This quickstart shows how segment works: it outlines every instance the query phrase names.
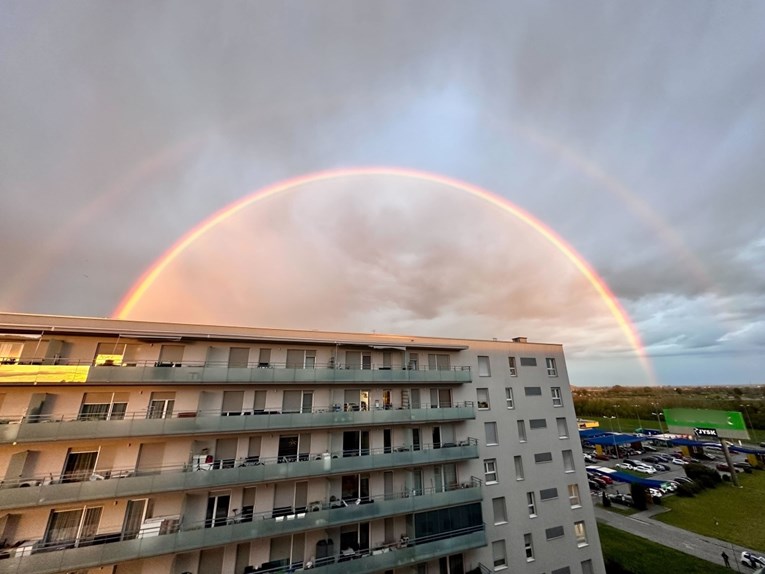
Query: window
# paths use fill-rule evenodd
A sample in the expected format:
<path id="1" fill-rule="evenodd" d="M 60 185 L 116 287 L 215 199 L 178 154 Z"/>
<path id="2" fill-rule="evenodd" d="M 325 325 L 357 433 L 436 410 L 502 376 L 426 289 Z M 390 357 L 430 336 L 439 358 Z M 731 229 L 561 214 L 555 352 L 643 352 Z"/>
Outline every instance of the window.
<path id="1" fill-rule="evenodd" d="M 489 388 L 477 388 L 477 405 L 479 410 L 486 410 L 490 409 Z"/>
<path id="2" fill-rule="evenodd" d="M 545 452 L 543 453 L 535 453 L 534 458 L 535 459 L 535 463 L 539 464 L 540 463 L 547 463 L 552 462 L 552 454 L 549 452 Z"/>
<path id="3" fill-rule="evenodd" d="M 259 348 L 259 353 L 258 368 L 266 368 L 270 367 L 270 363 L 271 349 L 269 348 Z"/>
<path id="4" fill-rule="evenodd" d="M 579 490 L 578 484 L 569 484 L 568 487 L 568 493 L 570 505 L 573 508 L 580 507 L 581 505 Z"/>
<path id="5" fill-rule="evenodd" d="M 513 377 L 517 376 L 517 370 L 515 357 L 508 357 L 510 376 L 514 376 Z"/>
<path id="6" fill-rule="evenodd" d="M 555 527 L 549 528 L 545 530 L 546 538 L 548 540 L 550 540 L 564 536 L 564 530 L 563 526 L 557 526 Z"/>
<path id="7" fill-rule="evenodd" d="M 523 420 L 517 420 L 517 424 L 519 440 L 521 442 L 525 442 L 527 441 L 527 437 L 525 425 L 525 421 Z"/>
<path id="8" fill-rule="evenodd" d="M 514 462 L 516 478 L 518 480 L 524 480 L 524 473 L 522 460 L 522 456 L 514 456 Z"/>
<path id="9" fill-rule="evenodd" d="M 507 409 L 513 409 L 514 407 L 514 402 L 513 389 L 509 387 L 505 388 L 506 399 L 506 403 Z"/>
<path id="10" fill-rule="evenodd" d="M 541 396 L 542 392 L 541 391 L 541 387 L 524 387 L 524 391 L 526 396 Z"/>
<path id="11" fill-rule="evenodd" d="M 579 547 L 585 546 L 587 545 L 587 541 L 585 525 L 584 521 L 576 521 L 574 525 L 575 538 Z"/>
<path id="12" fill-rule="evenodd" d="M 575 471 L 573 454 L 571 450 L 563 450 L 562 453 L 564 465 L 564 471 L 568 473 L 569 472 L 573 472 Z"/>
<path id="13" fill-rule="evenodd" d="M 557 417 L 556 420 L 559 438 L 563 439 L 569 437 L 567 423 L 565 417 Z"/>
<path id="14" fill-rule="evenodd" d="M 492 547 L 494 570 L 501 570 L 507 568 L 506 551 L 505 544 L 505 540 L 498 540 L 493 542 L 492 543 Z"/>
<path id="15" fill-rule="evenodd" d="M 551 574 L 570 574 L 570 569 L 568 566 L 564 566 L 566 567 L 559 568 L 552 571 Z"/>
<path id="16" fill-rule="evenodd" d="M 540 490 L 540 499 L 543 501 L 547 500 L 556 499 L 558 496 L 557 488 L 549 488 Z"/>
<path id="17" fill-rule="evenodd" d="M 489 357 L 487 356 L 478 356 L 478 376 L 487 377 L 491 375 Z"/>
<path id="18" fill-rule="evenodd" d="M 522 357 L 520 359 L 520 365 L 524 367 L 533 367 L 537 366 L 537 363 L 536 358 Z"/>
<path id="19" fill-rule="evenodd" d="M 546 358 L 547 373 L 549 377 L 558 377 L 557 373 L 556 362 L 554 358 Z"/>
<path id="20" fill-rule="evenodd" d="M 175 400 L 175 392 L 152 392 L 147 413 L 147 419 L 162 419 L 169 418 L 172 416 Z"/>
<path id="21" fill-rule="evenodd" d="M 581 564 L 582 574 L 594 574 L 593 563 L 592 565 L 592 560 L 588 559 L 581 562 Z"/>
<path id="22" fill-rule="evenodd" d="M 537 516 L 535 498 L 535 493 L 532 491 L 527 492 L 527 504 L 529 515 L 532 518 Z"/>
<path id="23" fill-rule="evenodd" d="M 485 459 L 484 462 L 484 468 L 485 480 L 487 484 L 491 483 L 495 483 L 498 481 L 498 477 L 496 463 L 496 459 Z"/>
<path id="24" fill-rule="evenodd" d="M 529 427 L 532 429 L 543 429 L 547 427 L 546 423 L 546 419 L 530 419 L 529 422 Z"/>
<path id="25" fill-rule="evenodd" d="M 315 367 L 315 362 L 316 350 L 287 349 L 287 357 L 286 368 L 299 369 L 309 369 Z"/>
<path id="26" fill-rule="evenodd" d="M 494 523 L 495 525 L 507 523 L 507 515 L 505 499 L 504 497 L 499 497 L 492 500 L 493 505 Z"/>
<path id="27" fill-rule="evenodd" d="M 428 354 L 428 370 L 450 370 L 450 356 L 447 354 Z"/>
<path id="28" fill-rule="evenodd" d="M 524 536 L 524 542 L 525 554 L 527 562 L 530 562 L 534 560 L 533 544 L 532 537 L 531 533 L 525 533 Z"/>
<path id="29" fill-rule="evenodd" d="M 552 394 L 553 406 L 556 407 L 562 407 L 563 405 L 561 391 L 561 387 L 552 387 L 551 390 Z"/>
<path id="30" fill-rule="evenodd" d="M 488 446 L 499 445 L 498 439 L 496 422 L 488 422 L 484 423 L 486 439 L 486 445 Z"/>

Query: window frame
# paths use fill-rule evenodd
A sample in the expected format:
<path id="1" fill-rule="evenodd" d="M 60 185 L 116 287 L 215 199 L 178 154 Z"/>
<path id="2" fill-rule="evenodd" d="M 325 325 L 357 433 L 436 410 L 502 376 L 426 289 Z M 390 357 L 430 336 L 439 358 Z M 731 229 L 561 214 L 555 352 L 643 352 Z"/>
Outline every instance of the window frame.
<path id="1" fill-rule="evenodd" d="M 527 562 L 532 562 L 535 560 L 534 555 L 533 538 L 531 533 L 524 533 L 524 549 Z"/>
<path id="2" fill-rule="evenodd" d="M 524 443 L 528 442 L 527 433 L 526 427 L 524 419 L 517 419 L 516 424 L 517 422 L 517 426 L 518 438 L 520 443 Z"/>
<path id="3" fill-rule="evenodd" d="M 484 423 L 485 438 L 487 447 L 492 446 L 498 446 L 499 444 L 498 432 L 497 423 L 494 421 L 488 421 Z M 490 436 L 489 436 L 491 428 L 493 428 L 493 434 L 494 442 L 489 441 Z"/>
<path id="4" fill-rule="evenodd" d="M 490 393 L 489 388 L 482 388 L 476 388 L 477 408 L 479 410 L 490 410 L 491 406 Z M 482 398 L 482 392 L 486 392 Z"/>
<path id="5" fill-rule="evenodd" d="M 573 455 L 573 451 L 570 449 L 566 449 L 562 451 L 563 464 L 564 468 L 564 473 L 572 473 L 576 472 L 576 467 Z"/>
<path id="6" fill-rule="evenodd" d="M 513 377 L 517 377 L 518 375 L 516 356 L 508 356 L 509 376 Z"/>
<path id="7" fill-rule="evenodd" d="M 558 372 L 557 368 L 556 359 L 551 357 L 546 359 L 546 365 L 547 373 L 548 377 L 558 377 Z"/>
<path id="8" fill-rule="evenodd" d="M 514 398 L 514 392 L 512 387 L 505 387 L 505 393 L 506 407 L 509 411 L 515 409 Z"/>
<path id="9" fill-rule="evenodd" d="M 563 401 L 561 387 L 551 387 L 551 391 L 553 407 L 558 408 L 563 406 Z"/>
<path id="10" fill-rule="evenodd" d="M 559 439 L 566 439 L 570 438 L 570 435 L 566 418 L 564 417 L 556 417 L 556 421 L 558 436 Z"/>
<path id="11" fill-rule="evenodd" d="M 495 457 L 490 459 L 484 459 L 483 463 L 484 467 L 485 484 L 494 484 L 498 483 L 498 476 L 497 463 Z M 493 479 L 489 479 L 489 475 L 493 475 Z M 490 467 L 494 469 L 490 471 Z"/>
<path id="12" fill-rule="evenodd" d="M 491 371 L 490 360 L 488 355 L 478 355 L 478 377 L 491 377 Z"/>
<path id="13" fill-rule="evenodd" d="M 521 481 L 525 480 L 525 473 L 523 465 L 523 461 L 522 456 L 518 455 L 514 455 L 514 466 L 516 478 L 517 481 Z"/>
<path id="14" fill-rule="evenodd" d="M 508 523 L 507 510 L 505 497 L 503 496 L 501 497 L 497 497 L 492 499 L 492 505 L 494 525 L 500 525 Z M 500 515 L 498 516 L 497 510 L 498 506 L 500 510 Z"/>
<path id="15" fill-rule="evenodd" d="M 584 520 L 574 522 L 574 535 L 578 548 L 588 546 L 586 525 Z"/>
<path id="16" fill-rule="evenodd" d="M 567 489 L 570 507 L 573 508 L 581 508 L 581 497 L 579 489 L 579 485 L 576 483 L 572 483 L 567 485 Z"/>
<path id="17" fill-rule="evenodd" d="M 529 514 L 529 518 L 536 518 L 538 515 L 536 505 L 536 496 L 534 491 L 528 491 L 526 494 L 528 514 Z"/>
<path id="18" fill-rule="evenodd" d="M 508 568 L 505 539 L 503 539 L 492 541 L 492 562 L 494 571 L 504 570 Z M 497 549 L 501 549 L 501 552 L 497 553 Z"/>

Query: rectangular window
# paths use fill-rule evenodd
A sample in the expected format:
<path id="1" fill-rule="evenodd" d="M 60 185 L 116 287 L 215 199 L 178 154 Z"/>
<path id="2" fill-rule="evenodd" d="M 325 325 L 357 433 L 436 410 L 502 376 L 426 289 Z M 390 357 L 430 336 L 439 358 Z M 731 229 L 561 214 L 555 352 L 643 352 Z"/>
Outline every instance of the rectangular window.
<path id="1" fill-rule="evenodd" d="M 536 517 L 537 515 L 535 499 L 535 493 L 532 491 L 527 492 L 527 505 L 528 509 L 529 517 Z"/>
<path id="2" fill-rule="evenodd" d="M 498 439 L 497 428 L 496 422 L 488 422 L 484 424 L 485 429 L 486 445 L 488 446 L 499 445 Z"/>
<path id="3" fill-rule="evenodd" d="M 514 456 L 514 462 L 516 478 L 518 480 L 524 480 L 524 472 L 522 460 L 522 456 L 516 455 L 518 456 Z"/>
<path id="4" fill-rule="evenodd" d="M 514 402 L 513 389 L 509 387 L 505 388 L 506 399 L 506 403 L 507 409 L 513 409 L 514 407 Z"/>
<path id="5" fill-rule="evenodd" d="M 549 377 L 558 377 L 557 373 L 556 362 L 554 358 L 546 358 L 546 363 L 547 373 Z"/>
<path id="6" fill-rule="evenodd" d="M 487 377 L 491 376 L 489 357 L 487 356 L 478 356 L 478 375 L 482 377 Z"/>
<path id="7" fill-rule="evenodd" d="M 535 463 L 539 464 L 540 463 L 547 463 L 552 462 L 552 454 L 549 452 L 545 452 L 543 453 L 535 453 L 534 458 L 535 459 Z"/>
<path id="8" fill-rule="evenodd" d="M 505 499 L 504 497 L 499 497 L 492 500 L 493 505 L 494 523 L 495 525 L 507 523 L 507 515 Z"/>
<path id="9" fill-rule="evenodd" d="M 573 472 L 575 471 L 573 454 L 571 450 L 563 450 L 562 453 L 564 465 L 564 471 L 568 473 L 569 472 Z"/>
<path id="10" fill-rule="evenodd" d="M 490 409 L 490 405 L 489 388 L 477 388 L 477 405 L 479 410 L 486 410 Z"/>
<path id="11" fill-rule="evenodd" d="M 552 387 L 551 389 L 553 404 L 554 407 L 562 407 L 563 405 L 561 391 L 561 387 Z"/>
<path id="12" fill-rule="evenodd" d="M 485 459 L 484 462 L 484 467 L 485 481 L 487 484 L 491 483 L 495 483 L 498 481 L 498 477 L 496 463 L 496 459 Z"/>
<path id="13" fill-rule="evenodd" d="M 569 436 L 567 424 L 565 417 L 558 417 L 556 419 L 558 434 L 559 438 L 563 439 L 564 438 L 568 438 Z"/>
<path id="14" fill-rule="evenodd" d="M 541 391 L 541 387 L 524 387 L 524 391 L 526 396 L 541 396 L 542 392 Z"/>
<path id="15" fill-rule="evenodd" d="M 524 536 L 524 542 L 525 554 L 527 562 L 530 562 L 534 560 L 533 542 L 531 533 L 525 533 Z"/>
<path id="16" fill-rule="evenodd" d="M 574 523 L 574 529 L 576 541 L 579 547 L 588 545 L 587 540 L 585 525 L 584 521 L 578 521 Z"/>
<path id="17" fill-rule="evenodd" d="M 550 540 L 564 536 L 564 530 L 563 526 L 557 526 L 555 527 L 549 528 L 545 530 L 546 538 L 548 540 Z"/>
<path id="18" fill-rule="evenodd" d="M 543 429 L 547 427 L 546 423 L 546 419 L 530 419 L 529 422 L 529 427 L 532 429 Z"/>
<path id="19" fill-rule="evenodd" d="M 492 541 L 492 547 L 494 570 L 501 570 L 507 567 L 505 540 Z"/>
<path id="20" fill-rule="evenodd" d="M 175 400 L 175 392 L 152 392 L 147 413 L 147 419 L 162 419 L 169 418 L 172 416 Z"/>
<path id="21" fill-rule="evenodd" d="M 547 500 L 556 499 L 558 496 L 557 488 L 550 488 L 546 489 L 540 489 L 540 499 L 543 501 Z"/>
<path id="22" fill-rule="evenodd" d="M 266 368 L 270 367 L 271 348 L 259 348 L 259 353 L 258 368 Z"/>
<path id="23" fill-rule="evenodd" d="M 567 566 L 561 568 L 553 570 L 550 574 L 570 574 L 570 568 Z"/>
<path id="24" fill-rule="evenodd" d="M 517 370 L 515 357 L 508 357 L 509 368 L 510 376 L 514 376 L 513 377 L 517 376 Z"/>
<path id="25" fill-rule="evenodd" d="M 582 574 L 594 574 L 593 563 L 592 565 L 592 560 L 588 559 L 581 562 L 581 564 Z"/>
<path id="26" fill-rule="evenodd" d="M 518 430 L 519 442 L 525 442 L 527 441 L 527 437 L 525 425 L 525 421 L 521 419 L 517 420 L 517 428 Z"/>
<path id="27" fill-rule="evenodd" d="M 573 509 L 574 508 L 581 506 L 578 484 L 569 484 L 568 487 L 568 493 L 570 505 Z"/>
<path id="28" fill-rule="evenodd" d="M 520 359 L 520 365 L 523 367 L 533 367 L 537 366 L 537 363 L 536 358 L 522 357 Z"/>
<path id="29" fill-rule="evenodd" d="M 429 370 L 450 370 L 450 356 L 447 354 L 428 354 L 428 366 Z"/>

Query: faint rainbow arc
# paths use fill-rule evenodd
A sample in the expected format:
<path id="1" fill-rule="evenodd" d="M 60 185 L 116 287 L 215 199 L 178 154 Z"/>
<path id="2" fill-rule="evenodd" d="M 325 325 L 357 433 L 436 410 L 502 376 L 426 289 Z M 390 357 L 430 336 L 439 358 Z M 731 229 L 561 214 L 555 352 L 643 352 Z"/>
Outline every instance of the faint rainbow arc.
<path id="1" fill-rule="evenodd" d="M 252 193 L 235 202 L 224 207 L 190 230 L 156 260 L 138 280 L 119 304 L 112 315 L 116 318 L 126 319 L 142 297 L 166 268 L 188 247 L 208 231 L 250 205 L 304 184 L 357 175 L 389 175 L 417 179 L 445 185 L 486 201 L 492 205 L 514 216 L 534 229 L 568 259 L 591 285 L 602 300 L 636 353 L 652 385 L 656 383 L 656 378 L 640 337 L 630 318 L 603 278 L 598 275 L 584 258 L 549 226 L 511 202 L 477 186 L 445 176 L 412 169 L 384 167 L 363 167 L 334 169 L 311 173 L 282 181 Z"/>

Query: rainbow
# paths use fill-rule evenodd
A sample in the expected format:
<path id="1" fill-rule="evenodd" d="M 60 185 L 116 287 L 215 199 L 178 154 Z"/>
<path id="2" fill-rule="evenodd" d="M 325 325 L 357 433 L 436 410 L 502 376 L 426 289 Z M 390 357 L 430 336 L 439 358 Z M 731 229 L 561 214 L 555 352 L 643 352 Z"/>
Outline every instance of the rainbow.
<path id="1" fill-rule="evenodd" d="M 210 230 L 256 202 L 262 201 L 281 193 L 293 190 L 305 184 L 351 176 L 368 175 L 390 175 L 441 184 L 476 197 L 515 217 L 536 231 L 570 261 L 594 289 L 616 321 L 631 346 L 635 351 L 651 383 L 657 384 L 644 346 L 632 321 L 604 280 L 574 248 L 543 222 L 509 201 L 474 185 L 441 175 L 411 169 L 387 167 L 360 167 L 328 170 L 312 173 L 282 181 L 252 193 L 223 208 L 190 230 L 154 262 L 144 273 L 128 292 L 113 313 L 114 318 L 128 319 L 134 308 L 160 275 L 184 250 Z"/>

